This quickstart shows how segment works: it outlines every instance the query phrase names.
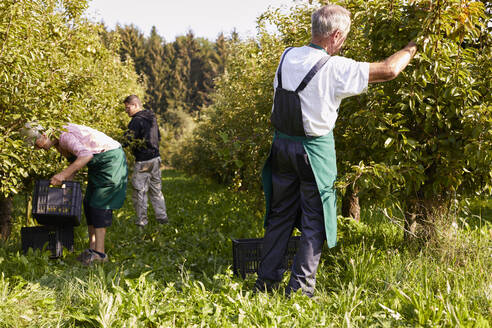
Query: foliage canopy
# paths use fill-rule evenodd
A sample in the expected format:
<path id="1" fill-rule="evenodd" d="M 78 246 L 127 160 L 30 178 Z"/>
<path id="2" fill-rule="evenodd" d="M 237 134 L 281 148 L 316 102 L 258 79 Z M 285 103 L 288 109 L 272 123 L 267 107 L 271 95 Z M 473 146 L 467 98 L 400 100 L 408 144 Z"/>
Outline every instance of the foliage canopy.
<path id="1" fill-rule="evenodd" d="M 89 125 L 116 138 L 120 135 L 127 119 L 121 103 L 127 94 L 143 94 L 143 87 L 139 85 L 132 66 L 122 63 L 117 55 L 118 43 L 116 39 L 108 39 L 104 45 L 101 36 L 102 28 L 85 20 L 82 15 L 88 5 L 86 0 L 45 0 L 39 1 L 29 0 L 23 1 L 5 0 L 0 2 L 0 96 L 0 194 L 7 196 L 20 190 L 25 182 L 38 176 L 48 176 L 57 170 L 57 164 L 52 154 L 32 152 L 19 137 L 19 130 L 25 122 L 37 121 L 44 126 L 55 128 L 67 122 Z"/>

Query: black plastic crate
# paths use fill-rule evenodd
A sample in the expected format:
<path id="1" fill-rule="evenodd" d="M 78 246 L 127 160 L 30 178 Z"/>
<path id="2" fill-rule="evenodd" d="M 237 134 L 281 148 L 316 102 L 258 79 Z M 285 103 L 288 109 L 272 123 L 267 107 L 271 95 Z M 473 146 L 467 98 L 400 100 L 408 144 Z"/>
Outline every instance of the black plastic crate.
<path id="1" fill-rule="evenodd" d="M 46 249 L 52 252 L 51 258 L 57 258 L 62 257 L 64 247 L 73 252 L 74 239 L 73 226 L 36 226 L 34 227 L 25 227 L 21 228 L 21 238 L 22 248 L 25 254 L 29 248 L 36 249 L 43 249 L 46 244 Z"/>
<path id="2" fill-rule="evenodd" d="M 240 276 L 244 279 L 248 273 L 257 273 L 261 258 L 261 252 L 263 244 L 263 238 L 255 238 L 253 239 L 232 239 L 233 251 L 233 272 L 236 276 Z M 285 270 L 291 269 L 293 259 L 297 250 L 300 236 L 292 236 L 289 241 L 287 251 L 284 258 L 283 266 Z"/>
<path id="3" fill-rule="evenodd" d="M 79 182 L 71 181 L 64 181 L 61 186 L 50 186 L 50 181 L 45 180 L 36 181 L 33 197 L 32 215 L 36 219 L 38 223 L 45 225 L 68 225 L 77 226 L 80 224 L 82 197 L 81 187 Z"/>

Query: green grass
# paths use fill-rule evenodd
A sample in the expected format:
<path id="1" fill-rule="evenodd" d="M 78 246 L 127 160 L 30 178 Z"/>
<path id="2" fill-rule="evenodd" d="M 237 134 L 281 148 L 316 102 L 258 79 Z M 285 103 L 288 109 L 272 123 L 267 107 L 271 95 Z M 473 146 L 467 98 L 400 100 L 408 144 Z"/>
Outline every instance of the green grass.
<path id="1" fill-rule="evenodd" d="M 149 227 L 140 232 L 133 223 L 134 212 L 129 197 L 123 209 L 116 212 L 113 226 L 108 231 L 106 248 L 111 262 L 86 268 L 76 263 L 75 256 L 86 247 L 87 234 L 83 225 L 75 229 L 75 254 L 67 253 L 62 260 L 49 260 L 49 252 L 34 251 L 24 255 L 20 250 L 19 231 L 25 216 L 23 196 L 16 200 L 16 225 L 11 239 L 0 248 L 0 327 L 490 327 L 492 314 L 492 260 L 490 202 L 474 204 L 470 213 L 479 224 L 463 224 L 441 231 L 435 243 L 418 252 L 408 250 L 404 244 L 401 230 L 382 216 L 368 211 L 363 213 L 362 223 L 340 218 L 339 245 L 331 250 L 325 249 L 318 273 L 317 290 L 313 300 L 296 293 L 289 300 L 282 295 L 288 275 L 279 291 L 272 294 L 254 294 L 250 291 L 256 276 L 251 274 L 244 280 L 232 275 L 232 245 L 230 239 L 261 237 L 263 232 L 261 213 L 257 210 L 258 200 L 245 193 L 235 192 L 208 181 L 189 177 L 173 170 L 163 171 L 163 188 L 171 224 L 157 225 L 151 215 Z"/>

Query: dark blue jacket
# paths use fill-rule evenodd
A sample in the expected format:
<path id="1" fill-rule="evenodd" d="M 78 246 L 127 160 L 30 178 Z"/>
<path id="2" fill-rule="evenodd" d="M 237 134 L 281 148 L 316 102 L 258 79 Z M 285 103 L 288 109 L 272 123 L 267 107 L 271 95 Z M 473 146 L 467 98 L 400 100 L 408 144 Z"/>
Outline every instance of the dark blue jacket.
<path id="1" fill-rule="evenodd" d="M 132 152 L 135 157 L 136 161 L 145 161 L 160 156 L 159 151 L 160 134 L 155 114 L 150 110 L 143 110 L 136 113 L 132 118 L 128 126 L 128 130 L 125 134 L 125 141 L 122 145 L 126 146 L 130 145 Z"/>

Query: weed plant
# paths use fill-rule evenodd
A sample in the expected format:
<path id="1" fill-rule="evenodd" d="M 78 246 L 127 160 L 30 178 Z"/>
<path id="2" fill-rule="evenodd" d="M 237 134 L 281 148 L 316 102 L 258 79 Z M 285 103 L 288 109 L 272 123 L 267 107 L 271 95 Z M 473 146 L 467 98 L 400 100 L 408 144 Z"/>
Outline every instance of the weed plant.
<path id="1" fill-rule="evenodd" d="M 233 191 L 203 179 L 189 177 L 169 169 L 163 173 L 163 189 L 170 219 L 169 225 L 158 225 L 151 214 L 149 224 L 142 232 L 133 224 L 134 212 L 130 200 L 130 191 L 124 208 L 115 212 L 114 224 L 108 230 L 106 248 L 110 262 L 85 268 L 74 259 L 86 246 L 87 233 L 84 225 L 75 228 L 75 253 L 65 252 L 63 259 L 50 260 L 48 251 L 30 251 L 24 255 L 20 250 L 20 227 L 25 224 L 24 196 L 19 197 L 16 209 L 16 224 L 12 238 L 0 247 L 0 327 L 490 327 L 492 314 L 492 276 L 491 217 L 480 217 L 480 224 L 466 224 L 471 220 L 457 216 L 449 219 L 457 222 L 452 228 L 439 230 L 436 240 L 417 251 L 405 244 L 401 229 L 376 210 L 363 212 L 361 223 L 339 217 L 339 243 L 336 248 L 324 250 L 317 278 L 317 290 L 312 300 L 298 293 L 286 298 L 283 294 L 288 274 L 279 290 L 269 294 L 251 292 L 256 275 L 249 275 L 244 280 L 232 274 L 232 238 L 255 238 L 263 235 L 261 212 L 256 209 L 258 201 L 251 195 Z M 485 209 L 491 202 L 479 203 Z"/>

